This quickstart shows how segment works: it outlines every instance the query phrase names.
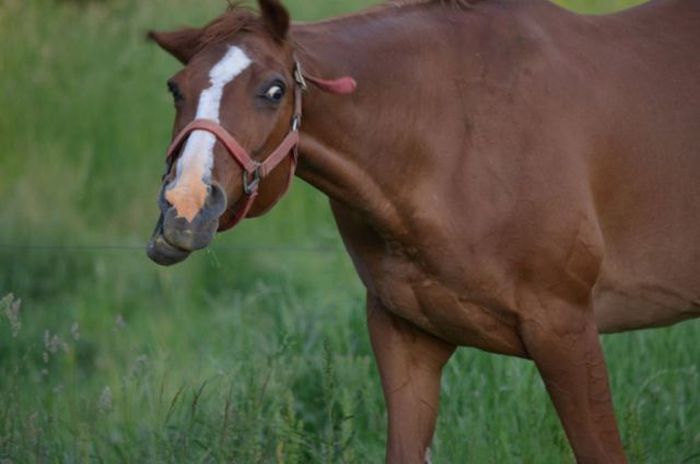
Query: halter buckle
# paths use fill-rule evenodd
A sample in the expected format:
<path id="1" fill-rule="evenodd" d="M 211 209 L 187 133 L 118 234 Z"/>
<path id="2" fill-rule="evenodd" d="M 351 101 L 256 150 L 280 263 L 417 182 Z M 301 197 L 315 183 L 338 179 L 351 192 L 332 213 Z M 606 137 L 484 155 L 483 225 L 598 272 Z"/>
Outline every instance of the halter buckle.
<path id="1" fill-rule="evenodd" d="M 301 115 L 299 114 L 295 114 L 292 119 L 291 128 L 292 132 L 298 132 L 301 126 Z"/>
<path id="2" fill-rule="evenodd" d="M 303 70 L 300 62 L 295 60 L 294 75 L 294 79 L 295 81 L 303 91 L 307 90 L 308 86 L 303 74 Z"/>
<path id="3" fill-rule="evenodd" d="M 261 179 L 260 165 L 258 164 L 253 172 L 253 178 L 251 181 L 249 178 L 249 172 L 245 170 L 243 172 L 243 185 L 244 193 L 249 196 L 256 192 Z"/>

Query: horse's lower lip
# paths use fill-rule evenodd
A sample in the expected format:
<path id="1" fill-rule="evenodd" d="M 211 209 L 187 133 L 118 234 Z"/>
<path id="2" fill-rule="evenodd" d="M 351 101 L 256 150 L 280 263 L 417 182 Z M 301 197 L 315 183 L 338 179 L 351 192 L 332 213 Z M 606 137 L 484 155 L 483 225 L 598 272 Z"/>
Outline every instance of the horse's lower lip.
<path id="1" fill-rule="evenodd" d="M 189 256 L 191 252 L 175 247 L 166 241 L 162 233 L 157 233 L 151 239 L 147 247 L 147 254 L 150 259 L 158 264 L 165 266 L 170 266 L 183 261 Z"/>

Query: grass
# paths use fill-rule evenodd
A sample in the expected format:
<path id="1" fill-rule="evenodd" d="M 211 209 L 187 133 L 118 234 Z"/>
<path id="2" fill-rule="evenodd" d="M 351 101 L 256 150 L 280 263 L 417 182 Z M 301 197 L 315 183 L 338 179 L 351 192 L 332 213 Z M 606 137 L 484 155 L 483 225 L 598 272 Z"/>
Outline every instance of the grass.
<path id="1" fill-rule="evenodd" d="M 297 181 L 293 192 L 273 213 L 218 238 L 212 251 L 195 255 L 178 268 L 162 269 L 150 264 L 141 248 L 156 219 L 155 194 L 172 117 L 164 83 L 178 65 L 143 39 L 145 29 L 202 23 L 222 10 L 222 1 L 151 0 L 74 1 L 0 0 L 0 210 L 0 299 L 0 322 L 0 462 L 130 462 L 351 463 L 380 462 L 384 452 L 385 416 L 380 387 L 365 328 L 362 289 L 341 247 L 322 195 Z M 445 463 L 572 463 L 565 438 L 531 363 L 464 349 L 448 365 L 443 385 L 444 398 L 435 443 L 434 461 Z M 696 321 L 672 328 L 604 338 L 619 419 L 632 463 L 694 462 L 700 459 L 700 326 Z M 359 8 L 371 1 L 290 0 L 295 18 L 309 20 Z M 630 2 L 568 2 L 578 10 L 596 11 Z"/>

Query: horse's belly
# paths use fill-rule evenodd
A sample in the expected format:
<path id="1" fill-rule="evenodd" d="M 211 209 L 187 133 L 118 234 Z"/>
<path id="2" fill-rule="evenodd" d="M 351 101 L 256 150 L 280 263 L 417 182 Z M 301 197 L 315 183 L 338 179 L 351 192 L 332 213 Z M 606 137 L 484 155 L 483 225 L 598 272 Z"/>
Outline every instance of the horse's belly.
<path id="1" fill-rule="evenodd" d="M 670 286 L 647 282 L 622 283 L 608 281 L 602 278 L 595 290 L 594 297 L 594 305 L 599 331 L 603 333 L 610 333 L 631 330 L 665 326 L 696 317 L 700 317 L 700 290 L 695 292 L 679 290 Z"/>

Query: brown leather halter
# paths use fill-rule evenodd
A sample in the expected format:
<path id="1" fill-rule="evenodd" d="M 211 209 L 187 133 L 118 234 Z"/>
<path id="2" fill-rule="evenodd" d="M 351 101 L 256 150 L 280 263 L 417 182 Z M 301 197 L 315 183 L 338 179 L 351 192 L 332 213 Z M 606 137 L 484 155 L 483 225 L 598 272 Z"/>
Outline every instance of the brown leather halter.
<path id="1" fill-rule="evenodd" d="M 265 178 L 286 158 L 290 157 L 290 168 L 285 187 L 273 202 L 256 216 L 262 215 L 278 203 L 288 190 L 296 170 L 298 158 L 299 132 L 302 118 L 302 94 L 307 88 L 306 80 L 325 91 L 338 94 L 352 93 L 357 86 L 353 78 L 345 77 L 334 80 L 325 80 L 305 75 L 299 62 L 295 60 L 294 73 L 295 86 L 294 93 L 294 108 L 290 130 L 278 147 L 261 162 L 254 160 L 228 131 L 215 121 L 207 119 L 195 119 L 179 132 L 167 150 L 166 159 L 171 166 L 183 144 L 193 131 L 201 130 L 213 134 L 224 147 L 235 162 L 242 168 L 243 184 L 243 195 L 233 206 L 223 213 L 218 231 L 222 232 L 232 228 L 248 216 L 257 196 L 260 182 Z"/>

